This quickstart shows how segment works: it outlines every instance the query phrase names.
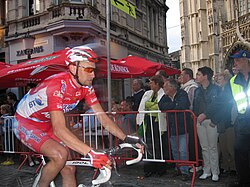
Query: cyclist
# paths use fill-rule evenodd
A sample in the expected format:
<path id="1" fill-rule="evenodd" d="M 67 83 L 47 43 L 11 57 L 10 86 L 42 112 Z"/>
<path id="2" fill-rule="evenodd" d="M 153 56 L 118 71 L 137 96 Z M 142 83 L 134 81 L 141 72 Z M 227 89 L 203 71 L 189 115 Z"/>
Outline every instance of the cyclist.
<path id="1" fill-rule="evenodd" d="M 138 137 L 126 136 L 120 128 L 106 115 L 97 98 L 94 90 L 92 86 L 92 82 L 95 76 L 94 71 L 98 61 L 98 57 L 91 48 L 84 46 L 80 46 L 67 50 L 65 62 L 68 66 L 68 71 L 57 74 L 50 77 L 41 82 L 38 86 L 30 90 L 19 103 L 15 116 L 15 134 L 20 141 L 34 151 L 42 154 L 50 160 L 44 167 L 42 171 L 38 186 L 41 187 L 49 186 L 50 182 L 56 177 L 60 171 L 63 181 L 63 186 L 76 186 L 75 170 L 75 166 L 65 166 L 66 161 L 71 158 L 69 152 L 69 148 L 83 155 L 89 156 L 94 167 L 99 168 L 105 166 L 111 169 L 111 162 L 104 153 L 97 152 L 77 138 L 66 126 L 65 113 L 71 110 L 84 98 L 87 103 L 95 112 L 101 124 L 111 133 L 125 142 L 132 143 L 138 143 Z M 143 152 L 143 146 L 138 145 L 141 149 Z"/>

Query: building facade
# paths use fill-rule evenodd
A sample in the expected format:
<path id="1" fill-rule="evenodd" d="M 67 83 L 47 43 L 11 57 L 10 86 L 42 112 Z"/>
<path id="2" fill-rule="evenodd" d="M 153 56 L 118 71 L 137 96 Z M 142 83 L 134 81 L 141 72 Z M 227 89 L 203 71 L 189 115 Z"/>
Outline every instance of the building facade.
<path id="1" fill-rule="evenodd" d="M 182 67 L 187 67 L 191 68 L 196 72 L 199 67 L 205 66 L 209 66 L 216 72 L 222 72 L 228 65 L 230 60 L 228 56 L 237 45 L 242 42 L 240 38 L 237 34 L 236 13 L 239 18 L 239 30 L 245 39 L 249 41 L 249 26 L 250 0 L 200 0 L 188 1 L 180 0 L 180 10 L 181 32 L 182 37 L 181 58 Z"/>
<path id="2" fill-rule="evenodd" d="M 5 45 L 3 51 L 5 51 L 5 61 L 14 64 L 21 62 L 27 58 L 23 43 L 24 36 L 28 33 L 35 38 L 32 58 L 45 55 L 65 48 L 92 43 L 96 43 L 105 47 L 106 45 L 106 0 L 7 0 L 0 0 L 1 4 L 1 11 L 0 33 L 1 31 L 1 25 L 5 27 Z M 111 6 L 110 38 L 111 54 L 111 58 L 116 59 L 122 58 L 130 55 L 134 55 L 142 57 L 161 63 L 167 62 L 168 54 L 166 27 L 166 13 L 168 8 L 165 4 L 165 0 L 149 0 L 145 1 L 137 0 L 131 0 L 130 3 L 136 7 L 136 19 L 115 7 Z"/>

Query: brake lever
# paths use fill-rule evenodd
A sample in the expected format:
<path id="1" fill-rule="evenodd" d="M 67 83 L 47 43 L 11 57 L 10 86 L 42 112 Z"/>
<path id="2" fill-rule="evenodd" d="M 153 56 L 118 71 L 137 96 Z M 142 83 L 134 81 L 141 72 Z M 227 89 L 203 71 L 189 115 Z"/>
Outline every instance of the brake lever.
<path id="1" fill-rule="evenodd" d="M 109 158 L 111 161 L 115 171 L 116 175 L 120 177 L 121 175 L 118 173 L 117 168 L 116 162 L 114 158 L 113 157 L 109 157 Z"/>
<path id="2" fill-rule="evenodd" d="M 151 156 L 152 156 L 152 154 L 149 150 L 148 145 L 144 142 L 142 138 L 140 138 L 140 145 L 141 143 L 144 147 L 147 153 Z"/>

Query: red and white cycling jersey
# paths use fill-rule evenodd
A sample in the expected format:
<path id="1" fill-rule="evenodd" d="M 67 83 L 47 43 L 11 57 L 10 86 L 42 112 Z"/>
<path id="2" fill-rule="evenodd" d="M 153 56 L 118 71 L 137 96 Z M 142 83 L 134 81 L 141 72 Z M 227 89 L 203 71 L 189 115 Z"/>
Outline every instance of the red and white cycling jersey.
<path id="1" fill-rule="evenodd" d="M 72 80 L 69 72 L 62 72 L 64 73 L 57 74 L 48 78 L 41 83 L 35 88 L 31 89 L 22 99 L 19 103 L 16 111 L 18 115 L 24 118 L 32 120 L 41 124 L 42 125 L 50 125 L 50 116 L 49 112 L 57 110 L 65 113 L 70 111 L 76 107 L 79 102 L 84 98 L 88 105 L 90 106 L 98 102 L 93 86 L 87 86 L 77 87 Z"/>

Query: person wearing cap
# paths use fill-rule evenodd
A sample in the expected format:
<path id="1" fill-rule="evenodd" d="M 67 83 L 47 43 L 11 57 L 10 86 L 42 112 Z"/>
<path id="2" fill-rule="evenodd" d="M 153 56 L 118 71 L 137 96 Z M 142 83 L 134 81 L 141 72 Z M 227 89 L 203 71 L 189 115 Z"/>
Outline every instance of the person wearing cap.
<path id="1" fill-rule="evenodd" d="M 49 160 L 43 168 L 40 179 L 38 183 L 38 187 L 48 187 L 51 181 L 61 172 L 63 182 L 63 186 L 76 186 L 75 170 L 75 166 L 65 166 L 66 161 L 71 158 L 69 150 L 70 149 L 90 158 L 93 167 L 98 168 L 106 167 L 111 169 L 111 162 L 107 156 L 103 153 L 95 151 L 90 147 L 74 135 L 66 126 L 66 121 L 64 113 L 68 112 L 76 107 L 83 98 L 96 114 L 98 119 L 104 128 L 124 142 L 134 143 L 138 142 L 138 138 L 125 135 L 121 129 L 107 116 L 100 104 L 96 96 L 94 88 L 92 86 L 92 82 L 95 77 L 96 64 L 98 61 L 98 57 L 92 49 L 86 46 L 80 46 L 67 50 L 65 62 L 68 66 L 68 71 L 57 74 L 47 78 L 36 87 L 31 89 L 21 100 L 17 108 L 15 116 L 14 131 L 18 139 L 32 150 L 42 154 Z M 137 145 L 141 148 L 143 153 L 143 146 Z"/>
<path id="2" fill-rule="evenodd" d="M 250 186 L 250 63 L 250 53 L 245 50 L 239 50 L 230 57 L 234 59 L 234 66 L 239 73 L 235 74 L 225 86 L 222 93 L 218 99 L 212 105 L 213 110 L 211 110 L 206 114 L 209 116 L 213 116 L 215 123 L 219 123 L 224 124 L 228 122 L 227 116 L 231 116 L 226 114 L 227 108 L 231 108 L 236 105 L 237 111 L 237 115 L 234 128 L 235 128 L 235 162 L 236 168 L 238 175 L 238 182 L 228 186 L 236 186 L 245 187 Z"/>

